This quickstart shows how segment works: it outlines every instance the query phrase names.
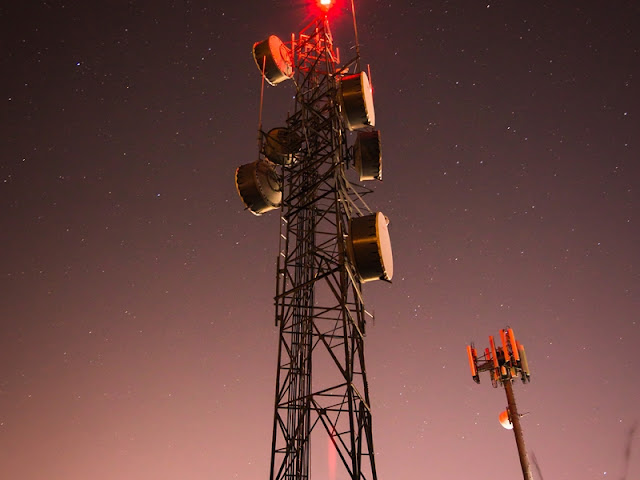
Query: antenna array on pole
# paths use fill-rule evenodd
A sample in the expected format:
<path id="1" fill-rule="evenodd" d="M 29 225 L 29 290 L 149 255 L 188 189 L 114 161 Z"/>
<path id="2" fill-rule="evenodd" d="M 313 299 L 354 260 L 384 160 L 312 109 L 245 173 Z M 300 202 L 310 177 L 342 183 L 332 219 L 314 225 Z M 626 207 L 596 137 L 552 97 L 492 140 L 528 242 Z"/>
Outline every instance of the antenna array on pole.
<path id="1" fill-rule="evenodd" d="M 507 409 L 499 415 L 500 422 L 506 429 L 513 429 L 518 450 L 524 480 L 533 480 L 532 474 L 525 446 L 520 420 L 521 415 L 518 413 L 512 383 L 514 379 L 519 377 L 523 383 L 528 383 L 530 379 L 530 372 L 524 346 L 517 341 L 512 328 L 500 329 L 501 346 L 496 346 L 493 336 L 489 336 L 489 347 L 484 349 L 484 354 L 479 356 L 473 344 L 467 345 L 467 352 L 472 378 L 476 383 L 480 383 L 480 372 L 489 372 L 492 384 L 496 388 L 501 384 L 505 389 L 507 400 Z"/>

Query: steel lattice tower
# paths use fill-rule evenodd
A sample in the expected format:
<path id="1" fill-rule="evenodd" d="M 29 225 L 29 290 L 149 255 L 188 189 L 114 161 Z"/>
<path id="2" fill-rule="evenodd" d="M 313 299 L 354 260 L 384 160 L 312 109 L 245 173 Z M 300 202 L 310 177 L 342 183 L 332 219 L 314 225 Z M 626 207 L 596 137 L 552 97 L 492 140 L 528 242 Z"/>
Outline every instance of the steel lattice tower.
<path id="1" fill-rule="evenodd" d="M 362 198 L 372 190 L 347 179 L 347 167 L 354 164 L 354 148 L 347 145 L 348 130 L 362 129 L 363 138 L 375 136 L 379 148 L 379 135 L 371 131 L 373 110 L 360 128 L 345 117 L 351 93 L 345 88 L 347 76 L 366 88 L 370 88 L 365 74 L 359 71 L 359 54 L 347 64 L 340 65 L 326 15 L 320 15 L 292 39 L 290 54 L 293 80 L 296 86 L 295 108 L 278 135 L 261 132 L 261 156 L 274 159 L 274 144 L 281 159 L 279 168 L 264 159 L 237 169 L 236 181 L 241 198 L 255 214 L 263 212 L 252 203 L 253 183 L 262 191 L 268 182 L 273 190 L 258 196 L 264 211 L 275 208 L 281 194 L 281 234 L 275 302 L 275 321 L 279 329 L 278 363 L 276 380 L 270 480 L 306 480 L 310 478 L 311 439 L 325 438 L 329 447 L 335 449 L 337 465 L 342 465 L 351 480 L 377 480 L 371 422 L 371 405 L 365 365 L 364 342 L 367 315 L 362 296 L 362 282 L 379 278 L 389 280 L 392 274 L 390 248 L 383 215 L 371 212 Z M 256 44 L 253 54 L 264 76 L 269 67 Z M 366 146 L 359 145 L 358 160 L 367 163 Z M 262 170 L 267 172 L 262 177 L 254 172 Z M 380 251 L 388 247 L 389 251 L 385 257 Z M 252 174 L 243 175 L 243 167 Z M 252 177 L 247 188 L 246 176 Z M 381 174 L 380 155 L 377 164 Z"/>

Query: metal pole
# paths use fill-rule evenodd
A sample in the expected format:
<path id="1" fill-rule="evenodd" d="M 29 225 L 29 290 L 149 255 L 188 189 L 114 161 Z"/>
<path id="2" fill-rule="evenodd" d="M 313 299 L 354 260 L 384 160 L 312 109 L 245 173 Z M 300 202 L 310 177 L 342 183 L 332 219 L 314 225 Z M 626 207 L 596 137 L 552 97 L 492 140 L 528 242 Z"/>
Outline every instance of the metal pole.
<path id="1" fill-rule="evenodd" d="M 504 385 L 506 393 L 510 418 L 512 424 L 518 450 L 524 480 L 533 480 L 533 478 L 524 442 L 522 430 L 520 423 L 520 417 L 517 410 L 516 403 L 511 380 L 504 381 Z"/>
<path id="2" fill-rule="evenodd" d="M 362 71 L 361 70 L 360 59 L 360 49 L 358 33 L 357 27 L 356 16 L 355 11 L 354 0 L 351 0 L 351 5 L 353 21 L 353 25 L 355 38 L 356 58 L 356 67 L 358 72 Z"/>

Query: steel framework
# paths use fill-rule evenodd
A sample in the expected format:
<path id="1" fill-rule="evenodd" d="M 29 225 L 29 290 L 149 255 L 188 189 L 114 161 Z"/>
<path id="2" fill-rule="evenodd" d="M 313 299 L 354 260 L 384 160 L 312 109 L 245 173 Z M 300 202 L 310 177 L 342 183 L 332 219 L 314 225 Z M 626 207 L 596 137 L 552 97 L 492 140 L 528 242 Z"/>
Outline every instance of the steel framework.
<path id="1" fill-rule="evenodd" d="M 287 119 L 287 130 L 302 143 L 295 162 L 282 169 L 281 241 L 277 268 L 276 306 L 275 321 L 279 328 L 278 364 L 276 380 L 270 480 L 306 480 L 310 477 L 311 439 L 324 436 L 337 453 L 336 462 L 343 465 L 351 480 L 377 480 L 371 424 L 371 407 L 365 365 L 364 344 L 366 317 L 359 278 L 348 253 L 347 237 L 351 218 L 371 212 L 362 198 L 371 190 L 347 180 L 346 169 L 352 160 L 338 98 L 339 78 L 358 64 L 358 57 L 340 67 L 326 15 L 313 21 L 292 39 L 296 92 L 294 112 Z"/>

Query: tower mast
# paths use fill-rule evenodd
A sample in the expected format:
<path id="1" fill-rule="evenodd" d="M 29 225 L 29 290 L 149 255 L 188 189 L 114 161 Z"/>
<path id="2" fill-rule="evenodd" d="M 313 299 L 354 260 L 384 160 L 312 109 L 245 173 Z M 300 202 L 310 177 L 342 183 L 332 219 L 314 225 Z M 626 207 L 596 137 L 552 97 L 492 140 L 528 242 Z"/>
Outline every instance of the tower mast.
<path id="1" fill-rule="evenodd" d="M 275 36 L 254 45 L 254 57 L 265 81 L 273 85 L 292 78 L 296 88 L 294 112 L 286 118 L 286 126 L 261 133 L 260 159 L 237 169 L 236 183 L 241 199 L 252 213 L 261 214 L 280 207 L 280 250 L 278 255 L 275 306 L 275 320 L 279 333 L 270 475 L 270 480 L 308 480 L 311 475 L 311 441 L 323 439 L 334 454 L 335 465 L 329 465 L 329 470 L 340 468 L 353 480 L 376 480 L 371 407 L 365 363 L 364 345 L 367 315 L 362 294 L 362 283 L 376 279 L 391 280 L 393 267 L 386 217 L 379 212 L 372 212 L 362 198 L 372 191 L 348 177 L 348 166 L 354 166 L 361 180 L 380 180 L 382 173 L 379 132 L 372 128 L 375 122 L 371 89 L 366 73 L 359 70 L 359 55 L 342 65 L 331 34 L 327 13 L 328 5 L 313 21 L 293 37 L 289 48 Z M 355 144 L 349 147 L 347 140 L 349 130 L 357 132 Z"/>
<path id="2" fill-rule="evenodd" d="M 513 380 L 519 376 L 524 384 L 530 382 L 530 372 L 524 346 L 517 341 L 512 328 L 500 329 L 502 347 L 496 347 L 493 336 L 489 336 L 490 348 L 485 348 L 484 355 L 479 356 L 473 344 L 467 345 L 467 352 L 472 378 L 476 383 L 480 383 L 479 373 L 485 371 L 489 372 L 492 384 L 496 388 L 500 385 L 504 386 L 507 399 L 507 409 L 500 416 L 500 422 L 506 429 L 513 429 L 520 462 L 524 480 L 533 480 L 532 473 L 527 454 L 520 419 L 513 391 Z"/>

